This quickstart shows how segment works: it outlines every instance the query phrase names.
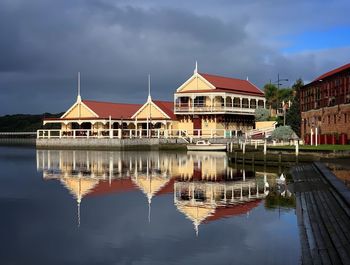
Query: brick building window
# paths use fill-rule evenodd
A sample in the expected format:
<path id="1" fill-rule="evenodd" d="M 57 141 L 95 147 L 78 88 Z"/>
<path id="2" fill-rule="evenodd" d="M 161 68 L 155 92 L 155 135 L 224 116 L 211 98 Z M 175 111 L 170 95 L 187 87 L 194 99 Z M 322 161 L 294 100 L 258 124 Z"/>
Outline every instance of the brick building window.
<path id="1" fill-rule="evenodd" d="M 328 124 L 330 124 L 330 115 L 328 115 Z"/>

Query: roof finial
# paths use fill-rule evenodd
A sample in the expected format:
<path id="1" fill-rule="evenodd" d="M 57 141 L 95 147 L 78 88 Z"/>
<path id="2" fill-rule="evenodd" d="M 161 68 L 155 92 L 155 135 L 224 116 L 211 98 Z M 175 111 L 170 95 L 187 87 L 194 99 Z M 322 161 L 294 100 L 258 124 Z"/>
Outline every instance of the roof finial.
<path id="1" fill-rule="evenodd" d="M 77 102 L 81 102 L 80 87 L 80 72 L 78 72 L 78 89 Z"/>
<path id="2" fill-rule="evenodd" d="M 149 73 L 148 78 L 148 101 L 149 103 L 152 99 L 151 98 L 151 77 Z"/>
<path id="3" fill-rule="evenodd" d="M 246 81 L 249 81 L 248 75 L 246 78 Z"/>
<path id="4" fill-rule="evenodd" d="M 198 72 L 198 64 L 196 59 L 195 65 L 194 74 L 197 74 Z"/>

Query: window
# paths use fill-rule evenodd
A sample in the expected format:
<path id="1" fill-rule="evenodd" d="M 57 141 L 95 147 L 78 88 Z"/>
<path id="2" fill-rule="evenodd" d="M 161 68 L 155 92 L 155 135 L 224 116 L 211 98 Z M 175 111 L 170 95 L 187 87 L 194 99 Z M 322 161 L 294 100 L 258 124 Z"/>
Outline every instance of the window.
<path id="1" fill-rule="evenodd" d="M 194 100 L 194 106 L 197 107 L 201 107 L 205 106 L 205 97 L 203 96 L 197 96 Z"/>

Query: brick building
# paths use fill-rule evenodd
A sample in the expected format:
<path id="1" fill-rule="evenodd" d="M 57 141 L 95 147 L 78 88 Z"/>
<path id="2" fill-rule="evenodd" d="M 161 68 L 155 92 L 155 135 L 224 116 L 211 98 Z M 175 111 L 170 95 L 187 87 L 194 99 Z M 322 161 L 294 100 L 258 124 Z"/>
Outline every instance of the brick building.
<path id="1" fill-rule="evenodd" d="M 301 125 L 301 135 L 307 144 L 315 144 L 316 142 L 320 144 L 345 143 L 350 139 L 350 64 L 345 65 L 328 72 L 318 77 L 308 84 L 301 88 L 300 93 L 300 100 L 301 116 L 302 120 Z"/>

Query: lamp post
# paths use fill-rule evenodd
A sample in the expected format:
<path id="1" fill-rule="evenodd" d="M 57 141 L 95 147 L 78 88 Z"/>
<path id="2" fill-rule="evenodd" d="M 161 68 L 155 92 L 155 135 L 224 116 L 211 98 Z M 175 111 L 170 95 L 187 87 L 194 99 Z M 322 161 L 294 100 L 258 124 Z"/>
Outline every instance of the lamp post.
<path id="1" fill-rule="evenodd" d="M 288 79 L 284 78 L 281 79 L 279 74 L 278 72 L 278 77 L 277 81 L 274 82 L 274 84 L 277 84 L 278 92 L 281 84 L 282 85 L 281 81 L 282 82 L 288 82 Z M 285 119 L 286 113 L 285 106 L 282 106 L 283 110 L 284 122 L 284 127 L 285 125 Z M 277 102 L 277 115 L 278 113 L 278 108 L 279 102 Z"/>

